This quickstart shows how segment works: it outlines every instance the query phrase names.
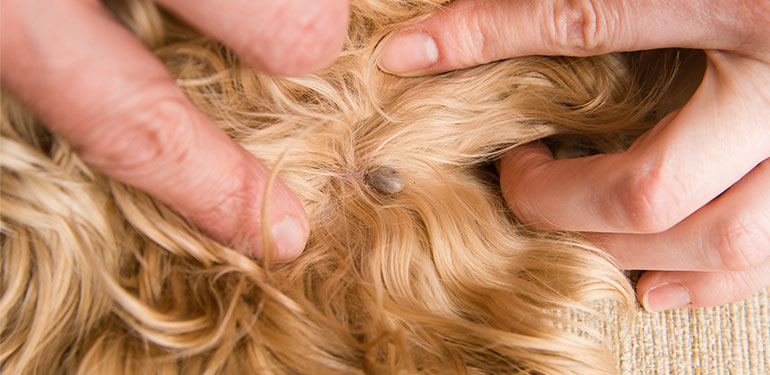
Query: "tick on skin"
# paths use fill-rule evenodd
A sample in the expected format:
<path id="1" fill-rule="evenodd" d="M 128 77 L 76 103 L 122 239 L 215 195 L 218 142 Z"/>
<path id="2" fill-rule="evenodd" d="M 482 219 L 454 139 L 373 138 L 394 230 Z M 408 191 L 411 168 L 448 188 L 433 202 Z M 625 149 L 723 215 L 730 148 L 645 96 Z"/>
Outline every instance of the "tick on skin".
<path id="1" fill-rule="evenodd" d="M 366 184 L 382 194 L 389 195 L 395 194 L 403 190 L 404 186 L 404 183 L 402 175 L 394 169 L 386 166 L 380 166 L 369 170 L 366 174 L 365 180 Z"/>

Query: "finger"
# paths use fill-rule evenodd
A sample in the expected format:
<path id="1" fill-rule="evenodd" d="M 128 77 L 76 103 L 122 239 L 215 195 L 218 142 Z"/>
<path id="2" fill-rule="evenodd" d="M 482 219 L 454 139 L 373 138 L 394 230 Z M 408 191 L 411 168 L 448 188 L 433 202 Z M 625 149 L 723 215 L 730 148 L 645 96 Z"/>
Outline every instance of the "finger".
<path id="1" fill-rule="evenodd" d="M 744 270 L 760 265 L 770 259 L 770 195 L 770 161 L 765 160 L 746 176 L 720 196 L 669 230 L 654 234 L 606 234 L 599 237 L 600 246 L 615 256 L 622 268 L 627 269 L 713 271 Z"/>
<path id="2" fill-rule="evenodd" d="M 716 306 L 743 300 L 759 290 L 770 286 L 770 262 L 766 262 L 756 267 L 747 271 L 714 273 L 702 272 L 672 272 L 650 271 L 645 273 L 637 284 L 637 293 L 642 304 L 648 311 L 654 312 L 683 307 L 693 307 Z"/>
<path id="3" fill-rule="evenodd" d="M 158 61 L 129 33 L 112 20 L 104 9 L 91 3 L 71 1 L 56 2 L 19 0 L 4 2 L 2 21 L 2 81 L 47 123 L 53 131 L 68 140 L 85 160 L 111 177 L 142 189 L 175 209 L 216 239 L 260 253 L 260 210 L 269 172 L 267 168 L 217 129 L 184 95 Z M 279 257 L 287 258 L 295 255 L 303 248 L 308 232 L 307 218 L 299 202 L 284 184 L 277 182 L 269 198 L 269 221 Z"/>
<path id="4" fill-rule="evenodd" d="M 653 0 L 628 1 L 608 0 L 539 1 L 535 0 L 508 1 L 504 0 L 463 0 L 454 2 L 429 18 L 390 37 L 385 43 L 381 67 L 386 71 L 402 75 L 415 75 L 435 73 L 473 66 L 510 57 L 529 55 L 557 55 L 586 56 L 618 51 L 641 50 L 668 47 L 685 47 L 701 49 L 732 49 L 746 41 L 743 32 L 749 30 L 750 7 L 735 1 L 720 2 L 708 1 L 676 1 L 663 4 Z"/>
<path id="5" fill-rule="evenodd" d="M 501 160 L 501 186 L 507 202 L 513 211 L 526 222 L 552 228 L 583 231 L 629 233 L 657 233 L 670 228 L 723 192 L 770 155 L 770 128 L 767 123 L 770 113 L 765 102 L 770 84 L 770 74 L 767 67 L 760 67 L 749 61 L 724 61 L 721 55 L 712 55 L 702 84 L 685 107 L 667 118 L 633 144 L 626 152 L 555 161 L 545 146 L 518 147 Z"/>
<path id="6" fill-rule="evenodd" d="M 272 74 L 293 75 L 311 72 L 329 65 L 341 51 L 346 35 L 349 14 L 348 0 L 316 0 L 312 1 L 298 0 L 277 1 L 271 0 L 230 0 L 225 7 L 221 1 L 213 0 L 157 0 L 162 4 L 204 31 L 220 40 L 229 46 L 248 63 L 257 68 Z"/>

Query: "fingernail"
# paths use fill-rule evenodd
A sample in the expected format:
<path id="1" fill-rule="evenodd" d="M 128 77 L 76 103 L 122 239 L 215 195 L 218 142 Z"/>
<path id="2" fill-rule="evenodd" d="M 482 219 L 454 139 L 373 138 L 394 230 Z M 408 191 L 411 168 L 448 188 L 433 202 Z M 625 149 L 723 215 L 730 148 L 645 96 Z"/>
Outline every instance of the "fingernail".
<path id="1" fill-rule="evenodd" d="M 301 222 L 291 215 L 287 215 L 279 222 L 271 227 L 272 240 L 275 245 L 276 259 L 290 259 L 294 258 L 300 254 L 306 245 L 308 234 Z"/>
<path id="2" fill-rule="evenodd" d="M 692 303 L 692 298 L 690 292 L 680 284 L 676 283 L 665 283 L 651 289 L 647 293 L 642 302 L 645 308 L 646 309 L 651 312 L 656 312 L 684 307 Z"/>
<path id="3" fill-rule="evenodd" d="M 414 32 L 398 35 L 389 41 L 385 48 L 380 65 L 381 69 L 390 73 L 399 74 L 416 72 L 427 69 L 438 61 L 439 55 L 439 51 L 435 41 L 429 34 L 422 32 Z"/>

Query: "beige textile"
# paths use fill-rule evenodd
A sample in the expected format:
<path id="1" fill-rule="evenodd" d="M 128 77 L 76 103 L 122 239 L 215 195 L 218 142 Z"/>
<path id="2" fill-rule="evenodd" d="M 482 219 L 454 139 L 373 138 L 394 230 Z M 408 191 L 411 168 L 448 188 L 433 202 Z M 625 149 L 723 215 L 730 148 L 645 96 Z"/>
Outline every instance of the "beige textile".
<path id="1" fill-rule="evenodd" d="M 719 307 L 675 310 L 661 313 L 648 313 L 640 308 L 632 325 L 624 328 L 619 317 L 613 326 L 604 327 L 604 332 L 614 339 L 613 351 L 618 355 L 621 374 L 747 374 L 770 375 L 770 287 L 741 302 Z"/>

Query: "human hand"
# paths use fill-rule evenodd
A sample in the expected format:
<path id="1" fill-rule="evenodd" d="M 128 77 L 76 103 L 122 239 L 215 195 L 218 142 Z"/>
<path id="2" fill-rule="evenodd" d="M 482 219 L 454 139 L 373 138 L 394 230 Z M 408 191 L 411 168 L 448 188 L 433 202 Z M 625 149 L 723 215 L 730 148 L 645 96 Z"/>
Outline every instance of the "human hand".
<path id="1" fill-rule="evenodd" d="M 611 52 L 673 47 L 704 49 L 708 60 L 705 75 L 696 93 L 682 109 L 665 118 L 624 153 L 555 161 L 546 146 L 533 144 L 517 147 L 501 159 L 501 186 L 509 206 L 524 222 L 546 228 L 593 232 L 601 245 L 617 259 L 623 268 L 654 270 L 644 273 L 636 289 L 643 306 L 652 311 L 681 307 L 717 305 L 739 300 L 770 284 L 770 79 L 770 3 L 763 1 L 624 1 L 620 0 L 548 1 L 460 0 L 424 21 L 393 36 L 384 50 L 382 69 L 402 75 L 421 75 L 462 68 L 510 57 L 534 54 L 585 56 Z"/>
<path id="2" fill-rule="evenodd" d="M 160 62 L 127 30 L 120 25 L 98 1 L 80 0 L 45 1 L 39 0 L 3 0 L 0 15 L 2 64 L 0 68 L 2 83 L 43 120 L 52 131 L 67 140 L 86 162 L 113 178 L 139 188 L 169 205 L 215 239 L 258 256 L 262 254 L 261 214 L 262 200 L 270 172 L 267 167 L 221 132 L 183 93 Z M 224 3 L 211 0 L 157 0 L 161 5 L 228 45 L 249 64 L 268 73 L 287 75 L 306 73 L 330 64 L 341 50 L 347 30 L 348 0 L 283 1 L 261 0 L 235 0 Z M 268 198 L 270 227 L 277 258 L 287 259 L 299 254 L 307 241 L 309 226 L 303 207 L 286 185 L 276 180 Z"/>

